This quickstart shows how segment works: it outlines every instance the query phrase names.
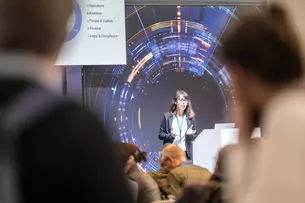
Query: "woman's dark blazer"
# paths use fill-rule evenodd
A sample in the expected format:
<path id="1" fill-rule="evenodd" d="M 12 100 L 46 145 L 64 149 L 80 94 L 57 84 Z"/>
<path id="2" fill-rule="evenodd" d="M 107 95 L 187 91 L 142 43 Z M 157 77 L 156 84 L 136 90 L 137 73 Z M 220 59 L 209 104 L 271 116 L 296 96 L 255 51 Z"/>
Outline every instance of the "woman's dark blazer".
<path id="1" fill-rule="evenodd" d="M 175 138 L 171 136 L 172 121 L 173 122 L 174 115 L 169 112 L 166 112 L 161 122 L 158 138 L 163 141 L 163 144 L 172 143 L 173 143 L 174 139 Z M 185 140 L 186 148 L 186 152 L 190 159 L 192 159 L 192 143 L 195 139 L 198 136 L 195 134 L 191 135 L 186 135 Z M 187 117 L 187 125 L 188 129 L 193 125 L 192 129 L 195 130 L 196 130 L 196 122 L 195 117 Z"/>

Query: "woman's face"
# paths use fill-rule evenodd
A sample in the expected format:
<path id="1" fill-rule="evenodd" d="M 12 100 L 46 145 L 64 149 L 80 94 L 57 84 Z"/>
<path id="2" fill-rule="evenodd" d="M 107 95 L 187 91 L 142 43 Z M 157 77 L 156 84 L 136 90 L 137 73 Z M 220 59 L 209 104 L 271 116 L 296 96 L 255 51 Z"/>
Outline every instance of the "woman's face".
<path id="1" fill-rule="evenodd" d="M 179 98 L 178 96 L 176 103 L 178 112 L 179 111 L 185 111 L 186 108 L 188 104 L 188 100 L 183 97 L 183 95 L 179 95 Z"/>

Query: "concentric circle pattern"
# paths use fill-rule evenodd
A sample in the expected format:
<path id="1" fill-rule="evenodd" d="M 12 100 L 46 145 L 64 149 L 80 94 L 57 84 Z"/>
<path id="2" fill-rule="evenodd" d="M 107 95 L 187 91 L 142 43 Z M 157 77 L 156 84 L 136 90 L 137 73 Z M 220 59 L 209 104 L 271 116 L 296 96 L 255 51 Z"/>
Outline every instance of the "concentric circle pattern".
<path id="1" fill-rule="evenodd" d="M 136 144 L 143 150 L 149 153 L 148 162 L 141 166 L 146 170 L 157 170 L 159 166 L 159 152 L 163 142 L 158 140 L 158 128 L 164 112 L 168 110 L 171 98 L 176 90 L 180 88 L 190 93 L 197 116 L 197 129 L 199 133 L 205 128 L 213 128 L 216 122 L 229 122 L 227 100 L 228 96 L 234 97 L 234 89 L 231 85 L 230 78 L 226 69 L 219 59 L 218 49 L 221 45 L 220 41 L 227 27 L 238 18 L 234 14 L 237 8 L 233 6 L 144 6 L 134 7 L 128 6 L 126 10 L 127 40 L 127 49 L 128 61 L 127 66 L 117 66 L 106 69 L 100 77 L 103 88 L 99 87 L 93 99 L 95 104 L 100 107 L 104 118 L 112 120 L 119 133 L 120 139 L 125 142 L 132 142 Z M 109 86 L 108 90 L 105 86 Z"/>

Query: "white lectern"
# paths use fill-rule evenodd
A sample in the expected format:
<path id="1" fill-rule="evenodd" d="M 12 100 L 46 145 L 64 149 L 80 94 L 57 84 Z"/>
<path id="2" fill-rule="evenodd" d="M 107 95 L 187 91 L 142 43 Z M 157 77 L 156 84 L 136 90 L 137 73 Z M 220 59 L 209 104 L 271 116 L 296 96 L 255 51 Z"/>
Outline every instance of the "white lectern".
<path id="1" fill-rule="evenodd" d="M 206 168 L 212 172 L 214 169 L 218 154 L 219 150 L 223 147 L 230 144 L 234 144 L 238 142 L 238 129 L 234 128 L 230 129 L 206 129 L 202 131 L 193 143 L 193 160 L 194 164 L 201 166 L 205 168 Z M 257 128 L 253 131 L 252 138 L 256 137 L 260 137 L 261 131 L 260 133 L 260 128 Z"/>

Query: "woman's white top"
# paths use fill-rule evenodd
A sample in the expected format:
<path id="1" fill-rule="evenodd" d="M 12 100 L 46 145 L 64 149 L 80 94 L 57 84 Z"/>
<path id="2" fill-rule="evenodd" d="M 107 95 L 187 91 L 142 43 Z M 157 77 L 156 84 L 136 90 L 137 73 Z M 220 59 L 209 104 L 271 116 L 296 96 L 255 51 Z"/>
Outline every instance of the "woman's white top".
<path id="1" fill-rule="evenodd" d="M 186 115 L 182 115 L 184 116 L 174 116 L 173 118 L 172 127 L 172 131 L 177 135 L 172 143 L 177 145 L 184 151 L 186 151 L 185 140 L 185 136 L 188 129 L 187 124 Z M 181 134 L 180 132 L 181 130 Z"/>

